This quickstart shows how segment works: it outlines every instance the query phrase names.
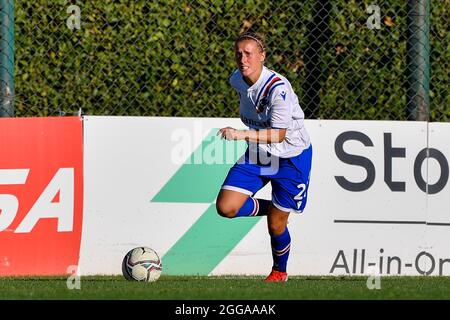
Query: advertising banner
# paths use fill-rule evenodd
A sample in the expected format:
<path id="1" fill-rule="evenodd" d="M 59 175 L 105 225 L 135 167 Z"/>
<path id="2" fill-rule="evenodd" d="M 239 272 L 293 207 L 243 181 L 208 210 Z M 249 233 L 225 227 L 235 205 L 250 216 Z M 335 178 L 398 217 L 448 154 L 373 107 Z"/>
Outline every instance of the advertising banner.
<path id="1" fill-rule="evenodd" d="M 272 266 L 271 246 L 265 217 L 226 219 L 216 213 L 215 200 L 229 169 L 247 148 L 245 142 L 222 141 L 216 134 L 218 129 L 226 126 L 245 128 L 240 119 L 205 118 L 102 117 L 84 117 L 85 177 L 85 206 L 80 265 L 81 274 L 121 274 L 121 258 L 133 247 L 146 246 L 153 248 L 162 256 L 164 274 L 186 275 L 266 275 Z M 450 253 L 447 245 L 450 241 L 448 162 L 450 158 L 448 124 L 428 124 L 423 122 L 305 120 L 305 126 L 310 134 L 314 150 L 310 186 L 306 208 L 302 214 L 290 214 L 288 227 L 291 235 L 291 248 L 288 269 L 290 275 L 364 275 L 371 274 L 394 275 L 450 275 Z M 272 190 L 269 184 L 254 196 L 270 200 Z"/>
<path id="2" fill-rule="evenodd" d="M 0 276 L 19 275 L 60 275 L 74 272 L 79 260 L 83 207 L 83 170 L 82 119 L 78 117 L 57 117 L 53 118 L 0 118 Z"/>

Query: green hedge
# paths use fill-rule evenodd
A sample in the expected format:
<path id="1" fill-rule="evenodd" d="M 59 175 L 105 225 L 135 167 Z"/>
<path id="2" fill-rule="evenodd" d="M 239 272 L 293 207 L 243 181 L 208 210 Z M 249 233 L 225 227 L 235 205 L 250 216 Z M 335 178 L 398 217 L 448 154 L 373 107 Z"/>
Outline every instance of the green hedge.
<path id="1" fill-rule="evenodd" d="M 405 82 L 406 54 L 406 5 L 399 5 L 400 1 L 378 1 L 383 17 L 391 18 L 378 30 L 369 30 L 366 25 L 368 15 L 365 11 L 367 5 L 357 1 L 340 0 L 323 2 L 328 14 L 318 10 L 317 1 L 267 1 L 263 0 L 223 1 L 78 1 L 81 11 L 81 30 L 72 31 L 66 26 L 68 1 L 30 0 L 15 0 L 16 92 L 15 108 L 17 116 L 75 114 L 81 107 L 86 115 L 137 115 L 160 116 L 223 117 L 238 117 L 237 98 L 227 80 L 234 67 L 233 39 L 241 30 L 249 28 L 266 34 L 269 51 L 266 65 L 287 76 L 292 83 L 308 116 L 331 119 L 382 119 L 405 120 L 406 93 Z M 444 2 L 432 1 L 431 113 L 433 120 L 449 121 L 450 117 L 448 86 L 449 36 L 448 23 L 449 19 Z M 324 23 L 315 23 L 322 14 Z M 314 34 L 319 36 L 318 43 L 314 38 Z"/>

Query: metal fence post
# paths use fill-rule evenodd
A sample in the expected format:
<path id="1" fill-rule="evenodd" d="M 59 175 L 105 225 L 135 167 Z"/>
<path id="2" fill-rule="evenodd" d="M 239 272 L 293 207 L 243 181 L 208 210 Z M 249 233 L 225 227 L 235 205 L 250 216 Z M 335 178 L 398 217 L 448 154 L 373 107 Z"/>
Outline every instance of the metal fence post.
<path id="1" fill-rule="evenodd" d="M 0 117 L 10 117 L 14 116 L 14 104 L 13 106 L 14 98 L 14 0 L 0 0 Z"/>
<path id="2" fill-rule="evenodd" d="M 407 7 L 407 23 L 408 27 L 407 48 L 407 66 L 406 70 L 407 74 L 407 111 L 407 120 L 429 121 L 429 93 L 430 71 L 430 46 L 429 42 L 430 24 L 430 0 L 408 0 Z"/>

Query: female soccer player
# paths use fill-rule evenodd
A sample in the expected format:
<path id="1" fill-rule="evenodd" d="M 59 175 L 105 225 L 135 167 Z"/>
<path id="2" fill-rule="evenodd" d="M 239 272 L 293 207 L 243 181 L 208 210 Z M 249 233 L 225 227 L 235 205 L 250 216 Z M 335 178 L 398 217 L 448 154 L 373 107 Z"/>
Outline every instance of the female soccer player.
<path id="1" fill-rule="evenodd" d="M 309 183 L 312 155 L 312 148 L 309 136 L 304 125 L 304 114 L 289 81 L 280 74 L 265 67 L 266 50 L 263 37 L 251 32 L 246 32 L 236 37 L 234 49 L 237 68 L 230 77 L 230 82 L 238 94 L 240 102 L 240 118 L 249 130 L 239 130 L 229 127 L 220 129 L 217 134 L 227 140 L 245 140 L 249 144 L 245 153 L 230 170 L 219 192 L 216 203 L 217 211 L 221 216 L 229 218 L 267 215 L 268 229 L 271 239 L 273 263 L 272 270 L 265 281 L 272 282 L 287 281 L 287 263 L 290 250 L 291 237 L 287 225 L 290 212 L 301 213 L 305 208 Z M 270 181 L 272 188 L 272 200 L 257 199 L 252 196 Z"/>

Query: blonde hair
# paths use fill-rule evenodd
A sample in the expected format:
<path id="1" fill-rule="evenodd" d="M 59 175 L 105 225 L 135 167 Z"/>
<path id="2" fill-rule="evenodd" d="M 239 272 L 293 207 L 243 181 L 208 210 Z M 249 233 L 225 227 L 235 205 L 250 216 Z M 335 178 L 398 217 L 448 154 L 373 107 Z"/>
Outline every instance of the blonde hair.
<path id="1" fill-rule="evenodd" d="M 265 39 L 263 35 L 261 34 L 256 33 L 248 31 L 239 34 L 235 41 L 235 46 L 241 41 L 250 39 L 255 41 L 259 46 L 261 50 L 261 52 L 265 52 L 266 50 Z"/>

